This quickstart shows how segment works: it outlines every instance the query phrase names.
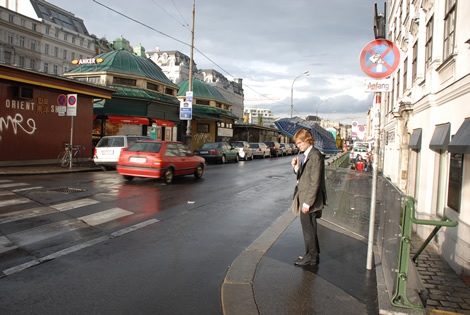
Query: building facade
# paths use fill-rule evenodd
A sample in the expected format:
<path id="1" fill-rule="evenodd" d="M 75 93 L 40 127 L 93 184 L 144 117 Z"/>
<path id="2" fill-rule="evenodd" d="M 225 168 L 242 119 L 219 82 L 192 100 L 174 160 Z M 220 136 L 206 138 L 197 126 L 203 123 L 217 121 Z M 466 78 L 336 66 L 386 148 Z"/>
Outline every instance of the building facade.
<path id="1" fill-rule="evenodd" d="M 393 92 L 383 93 L 380 105 L 380 135 L 381 167 L 385 176 L 389 177 L 404 193 L 415 198 L 417 217 L 421 219 L 439 220 L 445 216 L 458 221 L 457 227 L 442 228 L 432 242 L 446 260 L 459 274 L 470 275 L 470 181 L 470 77 L 470 21 L 467 17 L 470 13 L 470 2 L 463 0 L 426 0 L 420 1 L 388 0 L 388 29 L 387 38 L 400 48 L 401 55 L 400 64 L 397 70 L 391 77 L 394 87 Z M 434 226 L 416 225 L 415 230 L 421 238 L 426 239 Z"/>
<path id="2" fill-rule="evenodd" d="M 256 124 L 260 124 L 260 122 L 262 126 L 269 127 L 274 127 L 274 115 L 270 109 L 252 108 L 245 108 L 243 114 L 245 123 Z"/>
<path id="3" fill-rule="evenodd" d="M 230 82 L 224 75 L 212 69 L 198 70 L 196 64 L 193 59 L 193 78 L 200 80 L 214 87 L 223 95 L 225 99 L 231 103 L 231 110 L 235 116 L 239 117 L 240 121 L 243 117 L 244 101 L 244 94 L 243 90 L 242 79 L 237 78 Z M 173 83 L 178 84 L 181 82 L 189 79 L 189 74 L 190 58 L 181 52 L 177 51 L 162 51 L 157 47 L 155 51 L 147 51 L 146 56 L 156 63 Z"/>
<path id="4" fill-rule="evenodd" d="M 74 60 L 95 56 L 95 39 L 90 36 L 82 20 L 71 13 L 47 2 L 38 0 L 23 1 L 15 0 L 11 1 L 1 0 L 0 5 L 0 62 L 55 75 L 61 75 L 72 68 Z"/>

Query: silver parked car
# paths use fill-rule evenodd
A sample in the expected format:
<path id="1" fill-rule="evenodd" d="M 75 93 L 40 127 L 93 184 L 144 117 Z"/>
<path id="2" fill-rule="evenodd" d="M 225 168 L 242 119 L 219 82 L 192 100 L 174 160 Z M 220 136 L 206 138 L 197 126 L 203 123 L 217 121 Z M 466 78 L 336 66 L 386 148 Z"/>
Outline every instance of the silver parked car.
<path id="1" fill-rule="evenodd" d="M 147 136 L 125 135 L 118 135 L 116 136 L 104 136 L 97 144 L 95 148 L 93 157 L 94 163 L 104 169 L 108 169 L 115 168 L 116 166 L 122 149 L 127 147 L 138 140 L 153 140 L 152 138 Z"/>
<path id="2" fill-rule="evenodd" d="M 281 143 L 280 145 L 283 151 L 283 154 L 286 155 L 291 155 L 293 154 L 292 152 L 292 148 L 288 145 L 290 144 L 285 143 Z"/>
<path id="3" fill-rule="evenodd" d="M 254 158 L 262 158 L 271 157 L 271 151 L 265 143 L 251 143 L 249 144 L 252 150 Z"/>

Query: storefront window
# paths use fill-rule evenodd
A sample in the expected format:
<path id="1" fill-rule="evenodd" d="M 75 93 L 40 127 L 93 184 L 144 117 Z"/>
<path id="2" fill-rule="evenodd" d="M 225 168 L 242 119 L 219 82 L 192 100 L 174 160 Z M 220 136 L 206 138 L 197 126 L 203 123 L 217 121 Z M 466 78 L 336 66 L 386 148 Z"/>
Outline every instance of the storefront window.
<path id="1" fill-rule="evenodd" d="M 447 205 L 458 212 L 460 212 L 461 200 L 462 183 L 463 165 L 463 161 L 464 155 L 457 153 L 451 153 L 450 164 L 449 177 L 448 196 Z"/>

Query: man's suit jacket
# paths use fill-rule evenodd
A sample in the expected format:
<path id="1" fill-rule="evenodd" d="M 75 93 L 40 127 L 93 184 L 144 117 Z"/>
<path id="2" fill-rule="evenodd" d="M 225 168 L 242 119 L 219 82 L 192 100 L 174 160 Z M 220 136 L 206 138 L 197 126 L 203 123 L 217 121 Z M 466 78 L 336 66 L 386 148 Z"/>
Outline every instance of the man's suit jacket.
<path id="1" fill-rule="evenodd" d="M 325 168 L 324 157 L 320 151 L 313 147 L 312 147 L 304 164 L 298 170 L 297 175 L 298 183 L 294 195 L 298 194 L 298 207 L 301 209 L 304 203 L 310 205 L 310 209 L 309 212 L 321 211 L 327 203 L 327 198 L 325 178 Z"/>

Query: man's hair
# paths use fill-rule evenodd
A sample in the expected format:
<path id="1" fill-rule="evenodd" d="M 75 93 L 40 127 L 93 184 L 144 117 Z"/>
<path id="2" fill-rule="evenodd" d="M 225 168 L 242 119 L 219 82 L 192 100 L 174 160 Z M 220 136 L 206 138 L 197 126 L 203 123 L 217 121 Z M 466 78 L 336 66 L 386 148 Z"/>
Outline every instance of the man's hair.
<path id="1" fill-rule="evenodd" d="M 296 143 L 298 141 L 306 142 L 310 144 L 311 145 L 313 145 L 315 141 L 311 133 L 306 129 L 299 129 L 295 134 L 293 138 L 294 143 Z"/>

